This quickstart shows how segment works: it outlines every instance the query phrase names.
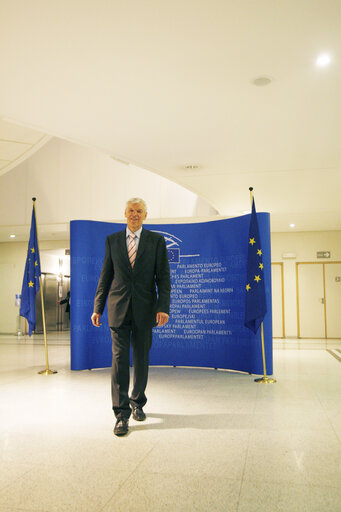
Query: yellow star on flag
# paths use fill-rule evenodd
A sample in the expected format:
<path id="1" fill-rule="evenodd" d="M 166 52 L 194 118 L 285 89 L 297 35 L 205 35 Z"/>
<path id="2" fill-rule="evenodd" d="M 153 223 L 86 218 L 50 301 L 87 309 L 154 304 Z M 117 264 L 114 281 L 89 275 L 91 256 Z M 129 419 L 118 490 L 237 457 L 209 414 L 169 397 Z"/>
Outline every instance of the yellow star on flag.
<path id="1" fill-rule="evenodd" d="M 38 262 L 36 260 L 34 265 L 37 266 L 38 266 Z"/>
<path id="2" fill-rule="evenodd" d="M 261 279 L 259 275 L 255 276 L 254 280 L 258 283 Z"/>
<path id="3" fill-rule="evenodd" d="M 254 245 L 256 243 L 254 238 L 250 238 L 249 245 L 250 243 L 253 247 L 253 243 Z"/>
<path id="4" fill-rule="evenodd" d="M 261 264 L 260 262 L 259 267 L 262 271 L 264 267 L 262 262 Z"/>
<path id="5" fill-rule="evenodd" d="M 251 287 L 248 283 L 246 286 L 246 290 L 248 291 L 252 288 Z"/>
<path id="6" fill-rule="evenodd" d="M 31 252 L 34 253 L 35 253 L 35 248 L 33 248 L 35 247 L 31 248 Z"/>
<path id="7" fill-rule="evenodd" d="M 258 249 L 257 253 L 260 257 L 262 254 L 262 250 L 260 249 Z"/>
<path id="8" fill-rule="evenodd" d="M 34 285 L 35 284 L 31 281 L 28 283 L 29 287 L 33 287 Z"/>

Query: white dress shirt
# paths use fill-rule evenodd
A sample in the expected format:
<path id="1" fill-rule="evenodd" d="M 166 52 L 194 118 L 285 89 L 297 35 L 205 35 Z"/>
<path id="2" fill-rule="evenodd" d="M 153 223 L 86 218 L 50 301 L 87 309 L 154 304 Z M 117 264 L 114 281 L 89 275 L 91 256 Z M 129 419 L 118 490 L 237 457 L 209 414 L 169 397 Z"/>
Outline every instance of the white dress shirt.
<path id="1" fill-rule="evenodd" d="M 140 239 L 142 230 L 143 229 L 142 227 L 134 233 L 127 227 L 126 230 L 126 240 L 127 248 L 128 250 L 129 240 L 129 236 L 130 234 L 134 234 L 135 236 L 136 252 L 137 252 Z"/>

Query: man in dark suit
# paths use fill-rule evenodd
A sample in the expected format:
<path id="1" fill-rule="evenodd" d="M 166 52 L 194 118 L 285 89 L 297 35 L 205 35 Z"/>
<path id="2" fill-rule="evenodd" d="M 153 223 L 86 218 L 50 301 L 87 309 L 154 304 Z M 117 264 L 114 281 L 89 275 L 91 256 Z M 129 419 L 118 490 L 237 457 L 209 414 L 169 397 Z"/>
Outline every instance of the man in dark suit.
<path id="1" fill-rule="evenodd" d="M 105 304 L 108 297 L 108 320 L 111 331 L 113 356 L 112 365 L 112 406 L 117 420 L 114 430 L 115 435 L 125 435 L 128 431 L 128 424 L 131 413 L 136 421 L 143 421 L 146 417 L 143 408 L 147 400 L 145 393 L 148 377 L 149 353 L 152 343 L 152 327 L 166 325 L 169 318 L 170 294 L 170 275 L 168 257 L 165 241 L 160 234 L 141 228 L 147 214 L 147 206 L 141 198 L 132 198 L 127 203 L 125 213 L 128 228 L 107 237 L 104 261 L 95 296 L 94 309 L 91 319 L 94 326 L 99 327 Z M 130 341 L 132 345 L 134 371 L 133 388 L 129 399 L 129 363 Z"/>
<path id="2" fill-rule="evenodd" d="M 71 300 L 70 295 L 70 291 L 68 291 L 66 297 L 62 300 L 61 301 L 57 300 L 57 303 L 61 305 L 66 304 L 65 313 L 68 313 L 69 319 L 70 321 L 70 302 Z"/>

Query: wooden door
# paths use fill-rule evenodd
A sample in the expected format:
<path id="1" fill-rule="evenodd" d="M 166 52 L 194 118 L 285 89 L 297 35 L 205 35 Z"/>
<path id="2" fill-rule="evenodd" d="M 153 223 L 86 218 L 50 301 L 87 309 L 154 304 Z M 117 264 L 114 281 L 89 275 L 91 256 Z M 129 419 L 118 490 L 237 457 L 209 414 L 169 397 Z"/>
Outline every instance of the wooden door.
<path id="1" fill-rule="evenodd" d="M 327 335 L 328 338 L 341 338 L 341 263 L 332 263 L 325 264 L 325 277 L 326 313 Z"/>
<path id="2" fill-rule="evenodd" d="M 284 313 L 284 307 L 283 284 L 283 263 L 272 263 L 272 295 L 273 337 L 276 338 L 285 338 Z"/>
<path id="3" fill-rule="evenodd" d="M 310 264 L 308 263 L 296 263 L 297 275 L 297 295 L 298 317 L 298 337 L 305 338 L 323 338 L 326 336 L 325 327 L 324 285 L 323 268 L 323 263 Z"/>

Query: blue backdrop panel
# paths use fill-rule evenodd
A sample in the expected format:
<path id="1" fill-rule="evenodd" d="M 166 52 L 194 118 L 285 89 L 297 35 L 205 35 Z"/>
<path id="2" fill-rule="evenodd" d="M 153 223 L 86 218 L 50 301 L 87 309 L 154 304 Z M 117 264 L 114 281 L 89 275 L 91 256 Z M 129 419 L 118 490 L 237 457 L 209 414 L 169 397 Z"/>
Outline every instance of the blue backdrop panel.
<path id="1" fill-rule="evenodd" d="M 172 287 L 170 320 L 166 326 L 153 329 L 153 344 L 150 355 L 150 365 L 196 366 L 231 369 L 258 374 L 263 374 L 260 328 L 256 336 L 244 326 L 248 240 L 250 214 L 232 219 L 190 224 L 145 225 L 146 229 L 159 232 L 165 237 L 170 261 Z M 100 329 L 93 327 L 90 319 L 93 309 L 93 301 L 103 261 L 106 235 L 125 229 L 125 224 L 84 221 L 71 221 L 71 369 L 78 370 L 111 366 L 111 338 L 105 308 Z M 268 213 L 258 213 L 258 218 L 263 256 L 267 309 L 264 321 L 264 331 L 267 373 L 273 374 L 272 355 L 271 272 L 270 237 L 270 217 Z"/>

